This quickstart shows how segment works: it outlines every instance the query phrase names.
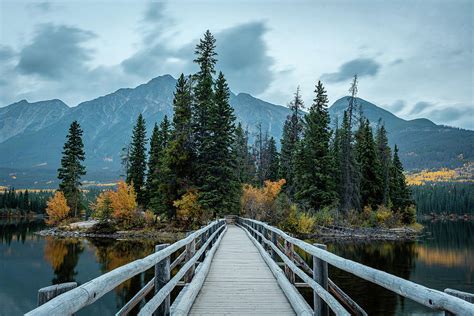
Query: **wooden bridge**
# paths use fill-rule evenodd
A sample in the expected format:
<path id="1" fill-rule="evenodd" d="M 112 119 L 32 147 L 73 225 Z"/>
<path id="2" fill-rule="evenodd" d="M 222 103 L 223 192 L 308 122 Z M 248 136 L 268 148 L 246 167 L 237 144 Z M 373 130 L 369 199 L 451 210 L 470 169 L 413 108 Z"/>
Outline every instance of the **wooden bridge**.
<path id="1" fill-rule="evenodd" d="M 154 267 L 155 277 L 115 314 L 127 315 L 135 308 L 140 308 L 138 315 L 311 315 L 329 315 L 330 310 L 336 315 L 367 315 L 365 311 L 336 285 L 328 276 L 328 264 L 379 285 L 391 291 L 435 310 L 445 311 L 449 315 L 474 315 L 474 295 L 453 290 L 438 291 L 340 257 L 325 250 L 325 245 L 313 245 L 292 237 L 276 228 L 255 220 L 236 217 L 230 217 L 213 222 L 171 245 L 157 245 L 155 253 L 115 269 L 78 287 L 76 283 L 67 283 L 40 289 L 38 297 L 39 306 L 25 315 L 70 315 L 93 303 L 128 279 Z M 313 297 L 309 304 L 299 291 L 298 287 L 307 287 L 313 291 Z M 171 301 L 171 292 L 177 287 L 181 288 L 176 298 Z M 302 257 L 303 252 L 312 257 L 312 263 L 308 264 Z"/>

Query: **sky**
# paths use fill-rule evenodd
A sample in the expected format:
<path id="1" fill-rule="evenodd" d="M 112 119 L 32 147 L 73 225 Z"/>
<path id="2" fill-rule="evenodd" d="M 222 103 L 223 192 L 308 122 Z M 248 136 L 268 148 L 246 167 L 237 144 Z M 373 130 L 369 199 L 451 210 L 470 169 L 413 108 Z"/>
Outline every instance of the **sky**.
<path id="1" fill-rule="evenodd" d="M 327 89 L 330 103 L 347 95 L 352 75 L 359 74 L 359 97 L 384 108 L 405 119 L 425 117 L 439 124 L 474 129 L 474 79 L 473 28 L 474 12 L 473 1 L 449 0 L 398 1 L 364 0 L 354 1 L 326 0 L 293 1 L 244 0 L 171 1 L 167 2 L 106 0 L 102 1 L 0 1 L 0 107 L 24 99 L 31 102 L 58 98 L 72 106 L 125 87 L 134 87 L 160 75 L 195 72 L 196 66 L 192 63 L 194 46 L 208 28 L 217 38 L 218 69 L 223 71 L 234 94 L 244 92 L 276 104 L 287 105 L 299 85 L 307 107 L 311 105 L 315 83 L 320 79 Z"/>

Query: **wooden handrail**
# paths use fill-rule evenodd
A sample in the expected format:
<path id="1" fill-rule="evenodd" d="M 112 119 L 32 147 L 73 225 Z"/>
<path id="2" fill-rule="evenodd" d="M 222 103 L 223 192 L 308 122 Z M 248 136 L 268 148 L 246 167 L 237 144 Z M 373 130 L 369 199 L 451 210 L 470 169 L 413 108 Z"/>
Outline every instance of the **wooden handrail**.
<path id="1" fill-rule="evenodd" d="M 219 226 L 225 224 L 225 219 L 214 221 L 208 225 L 196 231 L 185 238 L 178 241 L 160 251 L 154 253 L 146 257 L 129 263 L 106 273 L 88 282 L 57 297 L 25 314 L 29 316 L 38 315 L 50 316 L 59 315 L 70 315 L 93 303 L 125 281 L 132 277 L 149 269 L 181 248 L 193 241 L 204 233 L 215 229 Z"/>
<path id="2" fill-rule="evenodd" d="M 208 245 L 212 243 L 213 240 L 219 233 L 221 238 L 223 234 L 220 234 L 221 230 L 226 228 L 225 225 L 217 228 L 215 231 L 202 247 L 195 253 L 168 283 L 153 296 L 140 311 L 138 315 L 151 315 L 161 304 L 165 299 L 171 292 L 177 284 L 194 265 L 207 248 Z"/>
<path id="3" fill-rule="evenodd" d="M 239 224 L 246 226 L 250 230 L 254 232 L 259 237 L 262 242 L 270 246 L 278 255 L 291 270 L 295 273 L 306 283 L 329 305 L 336 315 L 350 315 L 338 301 L 327 291 L 317 283 L 302 270 L 291 260 L 275 245 L 270 241 L 262 234 L 244 222 Z"/>
<path id="4" fill-rule="evenodd" d="M 246 218 L 240 218 L 240 220 L 245 220 L 275 233 L 285 240 L 300 248 L 307 253 L 320 259 L 335 267 L 350 273 L 370 282 L 374 283 L 400 295 L 433 309 L 448 311 L 455 314 L 462 315 L 474 315 L 474 304 L 469 303 L 461 299 L 447 294 L 437 290 L 432 289 L 373 268 L 364 265 L 348 259 L 343 258 L 325 250 L 318 248 L 306 242 L 290 236 L 279 229 L 259 221 Z"/>

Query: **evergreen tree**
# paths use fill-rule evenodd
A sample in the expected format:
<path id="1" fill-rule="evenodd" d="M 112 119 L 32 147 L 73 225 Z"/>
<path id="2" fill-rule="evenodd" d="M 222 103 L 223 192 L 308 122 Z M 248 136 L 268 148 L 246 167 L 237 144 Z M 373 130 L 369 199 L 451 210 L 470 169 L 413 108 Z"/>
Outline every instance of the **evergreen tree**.
<path id="1" fill-rule="evenodd" d="M 153 196 L 157 194 L 161 183 L 163 179 L 163 168 L 165 151 L 168 145 L 170 136 L 170 123 L 166 115 L 165 116 L 159 127 L 155 124 L 150 142 L 150 148 L 148 164 L 147 183 L 146 181 L 147 189 L 147 204 L 149 203 Z M 156 210 L 156 206 L 152 209 Z"/>
<path id="2" fill-rule="evenodd" d="M 254 180 L 256 172 L 255 166 L 255 162 L 252 155 L 249 151 L 248 138 L 248 132 L 243 130 L 241 123 L 239 122 L 235 132 L 234 152 L 236 157 L 236 169 L 238 181 L 241 183 L 252 183 Z"/>
<path id="3" fill-rule="evenodd" d="M 340 132 L 341 141 L 340 146 L 340 178 L 339 182 L 340 206 L 343 211 L 347 212 L 352 209 L 360 209 L 359 177 L 359 174 L 355 159 L 353 141 L 353 135 L 352 130 L 353 126 L 352 121 L 355 109 L 357 108 L 357 98 L 356 96 L 358 91 L 357 82 L 357 76 L 354 76 L 349 92 L 352 94 L 348 99 L 348 106 L 344 114 L 342 125 Z"/>
<path id="4" fill-rule="evenodd" d="M 414 221 L 413 214 L 409 213 L 409 208 L 412 203 L 410 190 L 406 183 L 405 177 L 403 173 L 404 169 L 398 155 L 398 148 L 395 144 L 391 168 L 390 191 L 390 196 L 392 203 L 392 210 L 401 214 L 402 222 L 408 224 Z"/>
<path id="5" fill-rule="evenodd" d="M 294 96 L 294 99 L 289 106 L 291 113 L 287 118 L 284 124 L 281 142 L 280 169 L 280 177 L 286 180 L 285 189 L 286 193 L 291 197 L 294 195 L 294 171 L 295 167 L 294 160 L 297 146 L 301 137 L 302 129 L 302 124 L 300 114 L 300 112 L 304 105 L 298 88 Z"/>
<path id="6" fill-rule="evenodd" d="M 159 195 L 154 200 L 154 209 L 158 210 L 161 209 L 161 213 L 167 213 L 169 218 L 175 217 L 176 213 L 173 205 L 173 201 L 178 200 L 193 184 L 197 177 L 195 168 L 195 154 L 193 146 L 193 131 L 191 126 L 192 114 L 191 78 L 187 79 L 182 73 L 177 82 L 173 103 L 174 114 L 172 124 L 172 128 L 169 145 L 165 151 L 163 166 L 163 177 L 159 189 Z"/>
<path id="7" fill-rule="evenodd" d="M 61 181 L 59 185 L 59 190 L 62 191 L 67 200 L 69 206 L 75 217 L 77 216 L 77 212 L 80 206 L 81 193 L 80 188 L 81 185 L 80 178 L 87 173 L 85 167 L 82 163 L 85 159 L 84 147 L 82 139 L 83 132 L 78 122 L 77 121 L 73 121 L 69 129 L 63 149 L 61 161 L 61 166 L 58 170 L 58 179 Z"/>
<path id="8" fill-rule="evenodd" d="M 382 203 L 384 206 L 388 206 L 390 201 L 389 196 L 390 173 L 391 157 L 391 150 L 388 144 L 388 139 L 386 130 L 384 126 L 379 123 L 376 134 L 376 143 L 377 153 L 378 159 L 380 163 L 380 175 L 382 187 L 381 191 L 382 193 Z"/>
<path id="9" fill-rule="evenodd" d="M 133 184 L 134 189 L 137 195 L 137 201 L 140 206 L 145 206 L 146 200 L 145 178 L 146 166 L 146 149 L 145 149 L 147 140 L 146 137 L 146 124 L 142 114 L 139 114 L 136 124 L 133 129 L 132 139 L 129 158 L 129 167 L 127 174 L 126 182 L 129 184 Z"/>
<path id="10" fill-rule="evenodd" d="M 211 147 L 208 150 L 211 160 L 207 162 L 208 166 L 207 173 L 199 189 L 200 193 L 200 201 L 203 206 L 214 214 L 237 214 L 241 192 L 236 173 L 236 159 L 235 154 L 231 148 L 234 143 L 235 119 L 232 108 L 229 103 L 229 89 L 223 74 L 219 73 L 215 86 L 214 102 L 215 106 L 211 113 L 211 131 L 209 135 Z"/>
<path id="11" fill-rule="evenodd" d="M 266 178 L 266 180 L 276 181 L 280 178 L 278 177 L 279 173 L 279 154 L 276 147 L 276 143 L 274 138 L 270 137 L 269 141 L 267 143 L 265 154 L 267 163 L 268 165 L 265 178 Z"/>
<path id="12" fill-rule="evenodd" d="M 334 203 L 337 197 L 336 186 L 334 175 L 333 161 L 330 150 L 330 141 L 332 133 L 330 127 L 330 119 L 327 107 L 328 101 L 326 91 L 319 80 L 315 90 L 316 96 L 310 109 L 304 120 L 304 136 L 299 145 L 297 155 L 295 172 L 296 180 L 296 192 L 295 197 L 305 208 L 314 211 Z"/>
<path id="13" fill-rule="evenodd" d="M 361 207 L 370 206 L 373 210 L 382 203 L 383 196 L 381 179 L 380 174 L 380 169 L 381 169 L 377 154 L 376 147 L 373 137 L 372 129 L 369 122 L 365 117 L 361 116 L 359 129 L 356 134 L 356 141 L 355 148 L 356 160 L 359 168 L 360 180 Z"/>

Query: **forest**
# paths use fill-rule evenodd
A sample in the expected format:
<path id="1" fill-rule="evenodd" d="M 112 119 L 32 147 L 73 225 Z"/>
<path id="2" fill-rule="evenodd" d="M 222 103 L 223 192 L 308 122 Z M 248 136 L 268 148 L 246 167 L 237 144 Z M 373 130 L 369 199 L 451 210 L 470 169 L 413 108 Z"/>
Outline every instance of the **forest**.
<path id="1" fill-rule="evenodd" d="M 375 226 L 395 226 L 412 224 L 415 220 L 415 208 L 399 157 L 397 147 L 389 148 L 385 127 L 380 123 L 375 130 L 357 105 L 358 81 L 356 74 L 352 80 L 349 91 L 351 95 L 342 122 L 335 122 L 336 130 L 332 131 L 328 108 L 328 97 L 322 81 L 316 82 L 313 102 L 307 109 L 304 105 L 299 87 L 289 105 L 290 113 L 285 121 L 279 151 L 275 139 L 260 127 L 254 144 L 249 144 L 249 134 L 246 127 L 237 122 L 229 102 L 230 91 L 224 74 L 216 71 L 217 55 L 215 51 L 216 40 L 208 30 L 195 48 L 195 62 L 199 70 L 194 74 L 186 76 L 182 73 L 177 82 L 173 103 L 174 114 L 172 118 L 165 117 L 160 124 L 156 123 L 149 139 L 146 133 L 146 123 L 141 114 L 137 118 L 130 143 L 124 147 L 122 156 L 123 178 L 116 191 L 103 191 L 91 205 L 93 216 L 104 222 L 112 222 L 121 227 L 131 228 L 143 225 L 156 226 L 166 223 L 184 227 L 197 227 L 213 218 L 229 214 L 239 214 L 266 221 L 293 231 L 311 231 L 316 224 L 341 224 Z M 81 126 L 74 120 L 69 129 L 58 174 L 60 182 L 59 189 L 48 202 L 47 211 L 51 224 L 55 225 L 71 218 L 77 218 L 84 206 L 80 178 L 86 174 L 84 149 Z"/>
<path id="2" fill-rule="evenodd" d="M 474 207 L 474 185 L 471 183 L 446 183 L 433 183 L 422 185 L 417 185 L 410 187 L 413 193 L 413 197 L 417 203 L 417 214 L 420 216 L 424 215 L 439 214 L 449 215 L 450 214 L 462 215 L 467 214 L 472 214 Z"/>

